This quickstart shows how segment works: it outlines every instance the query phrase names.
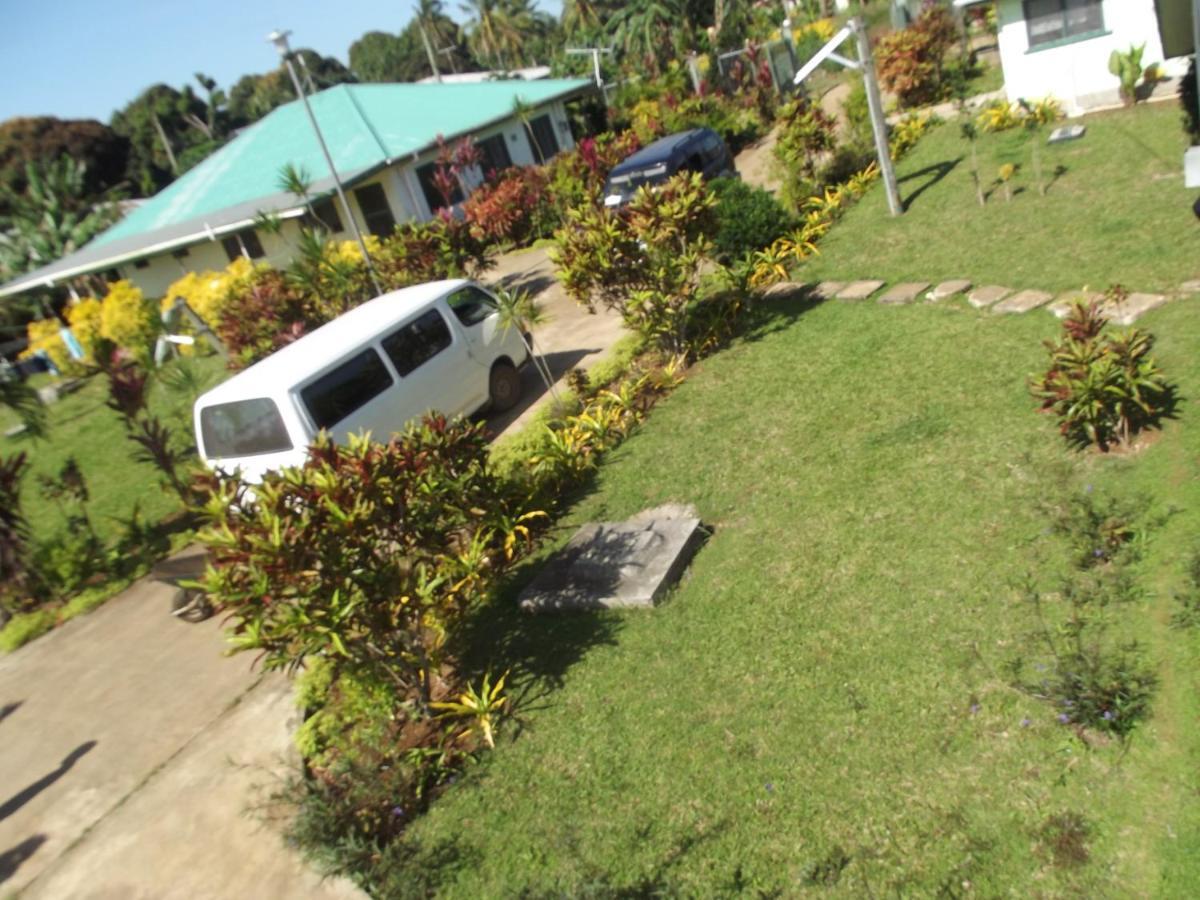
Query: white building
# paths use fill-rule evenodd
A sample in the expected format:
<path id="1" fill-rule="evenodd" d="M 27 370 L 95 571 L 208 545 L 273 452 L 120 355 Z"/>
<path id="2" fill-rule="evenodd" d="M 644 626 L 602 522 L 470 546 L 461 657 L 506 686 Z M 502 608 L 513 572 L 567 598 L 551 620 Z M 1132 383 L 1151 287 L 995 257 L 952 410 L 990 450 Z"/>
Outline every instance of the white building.
<path id="1" fill-rule="evenodd" d="M 170 284 L 189 271 L 219 270 L 239 255 L 281 266 L 291 260 L 307 205 L 281 187 L 281 170 L 288 164 L 312 177 L 308 198 L 315 214 L 338 238 L 353 236 L 333 195 L 334 183 L 302 105 L 297 100 L 273 111 L 153 197 L 140 203 L 121 220 L 79 251 L 0 287 L 1 297 L 95 273 L 130 279 L 149 297 L 161 297 Z M 432 181 L 440 141 L 473 140 L 483 154 L 483 171 L 539 163 L 574 144 L 565 103 L 594 89 L 586 80 L 543 80 L 442 84 L 338 85 L 309 98 L 344 187 L 352 214 L 362 232 L 387 237 L 399 222 L 429 220 L 441 202 Z M 278 233 L 259 227 L 264 213 L 283 221 Z M 467 191 L 481 182 L 483 173 L 477 169 L 464 177 Z M 513 109 L 518 99 L 525 109 L 524 122 Z"/>

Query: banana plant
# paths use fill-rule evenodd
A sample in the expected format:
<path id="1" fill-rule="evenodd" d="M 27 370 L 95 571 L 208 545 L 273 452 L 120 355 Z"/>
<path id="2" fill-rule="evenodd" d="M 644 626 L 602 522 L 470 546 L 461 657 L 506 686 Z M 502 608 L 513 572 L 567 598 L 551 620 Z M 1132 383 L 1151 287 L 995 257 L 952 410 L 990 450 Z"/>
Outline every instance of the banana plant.
<path id="1" fill-rule="evenodd" d="M 1110 72 L 1120 80 L 1120 96 L 1126 105 L 1133 105 L 1136 101 L 1136 86 L 1144 71 L 1141 63 L 1146 44 L 1138 46 L 1132 45 L 1123 53 L 1118 50 L 1113 50 L 1110 56 L 1108 66 Z"/>

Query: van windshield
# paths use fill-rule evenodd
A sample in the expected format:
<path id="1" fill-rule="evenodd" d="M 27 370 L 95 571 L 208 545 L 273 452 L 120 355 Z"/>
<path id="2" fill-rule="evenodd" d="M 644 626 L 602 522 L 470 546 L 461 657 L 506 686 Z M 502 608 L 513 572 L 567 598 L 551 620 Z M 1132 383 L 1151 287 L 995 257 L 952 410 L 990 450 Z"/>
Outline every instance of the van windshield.
<path id="1" fill-rule="evenodd" d="M 255 398 L 205 407 L 200 412 L 201 437 L 205 456 L 209 458 L 237 458 L 291 450 L 293 445 L 275 402 L 268 398 Z"/>

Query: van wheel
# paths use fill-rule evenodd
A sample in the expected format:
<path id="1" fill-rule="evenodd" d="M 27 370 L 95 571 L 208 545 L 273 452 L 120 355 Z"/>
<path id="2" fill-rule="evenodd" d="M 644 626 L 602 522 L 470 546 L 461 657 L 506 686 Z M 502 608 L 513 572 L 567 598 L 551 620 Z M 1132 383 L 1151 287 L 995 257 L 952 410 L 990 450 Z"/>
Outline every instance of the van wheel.
<path id="1" fill-rule="evenodd" d="M 494 412 L 503 412 L 512 408 L 520 398 L 521 392 L 521 382 L 520 375 L 516 368 L 506 361 L 499 361 L 492 367 L 489 382 L 490 409 Z"/>

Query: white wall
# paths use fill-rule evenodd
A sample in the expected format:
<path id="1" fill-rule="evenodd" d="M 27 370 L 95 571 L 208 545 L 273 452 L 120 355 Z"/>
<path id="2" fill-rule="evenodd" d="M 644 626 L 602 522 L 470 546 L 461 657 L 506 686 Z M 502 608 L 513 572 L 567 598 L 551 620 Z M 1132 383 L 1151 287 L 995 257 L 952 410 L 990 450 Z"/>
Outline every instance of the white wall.
<path id="1" fill-rule="evenodd" d="M 1007 94 L 1010 100 L 1039 98 L 1051 95 L 1061 100 L 1069 113 L 1077 114 L 1085 109 L 1119 101 L 1119 80 L 1108 71 L 1108 61 L 1113 49 L 1124 51 L 1132 45 L 1145 44 L 1143 66 L 1164 61 L 1153 0 L 1103 0 L 1103 15 L 1106 34 L 1054 47 L 1030 50 L 1021 0 L 998 0 L 999 47 Z M 1168 74 L 1173 74 L 1174 66 L 1168 66 Z"/>

